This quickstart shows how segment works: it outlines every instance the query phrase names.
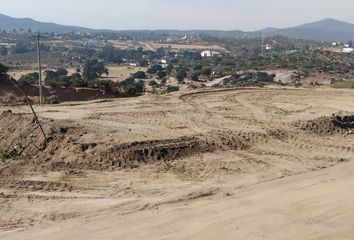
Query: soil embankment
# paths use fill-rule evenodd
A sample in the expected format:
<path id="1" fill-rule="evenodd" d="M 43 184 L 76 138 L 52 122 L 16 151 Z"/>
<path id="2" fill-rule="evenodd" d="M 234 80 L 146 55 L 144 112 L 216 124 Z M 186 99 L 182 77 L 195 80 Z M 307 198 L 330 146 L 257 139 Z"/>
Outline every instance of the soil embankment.
<path id="1" fill-rule="evenodd" d="M 46 87 L 42 89 L 44 94 L 46 102 L 56 102 L 79 101 L 87 101 L 96 99 L 109 98 L 115 97 L 111 94 L 109 94 L 102 90 L 97 89 L 81 88 L 64 88 L 58 87 L 56 88 Z M 22 93 L 20 89 L 13 85 L 0 85 L 0 103 L 5 104 L 9 104 L 24 103 L 26 102 Z M 24 90 L 33 103 L 38 103 L 38 98 L 39 92 L 38 87 L 34 86 L 25 86 Z"/>

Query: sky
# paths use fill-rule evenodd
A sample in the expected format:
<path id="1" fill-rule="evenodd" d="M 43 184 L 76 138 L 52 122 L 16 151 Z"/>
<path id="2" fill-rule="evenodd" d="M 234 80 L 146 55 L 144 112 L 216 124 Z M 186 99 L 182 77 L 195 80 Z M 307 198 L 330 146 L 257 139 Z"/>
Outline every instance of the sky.
<path id="1" fill-rule="evenodd" d="M 354 23 L 354 0 L 229 0 L 0 0 L 0 13 L 14 17 L 29 17 L 40 21 L 102 29 L 126 30 L 131 29 L 178 29 L 182 30 L 199 29 L 242 30 L 249 31 L 262 29 L 268 27 L 276 27 L 281 28 L 294 26 L 309 22 L 321 20 L 325 18 L 333 18 Z"/>

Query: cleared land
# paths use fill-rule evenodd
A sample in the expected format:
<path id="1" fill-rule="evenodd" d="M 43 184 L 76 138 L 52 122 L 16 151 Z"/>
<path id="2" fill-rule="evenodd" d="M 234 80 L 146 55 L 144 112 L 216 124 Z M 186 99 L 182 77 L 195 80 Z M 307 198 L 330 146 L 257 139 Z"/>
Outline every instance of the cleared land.
<path id="1" fill-rule="evenodd" d="M 109 65 L 107 67 L 109 71 L 109 75 L 107 78 L 107 79 L 111 79 L 112 81 L 116 81 L 118 82 L 126 80 L 128 78 L 133 74 L 139 71 L 147 71 L 147 68 L 141 67 L 124 66 L 116 65 Z"/>
<path id="2" fill-rule="evenodd" d="M 52 134 L 53 140 L 42 153 L 25 162 L 4 161 L 0 166 L 0 239 L 186 239 L 352 239 L 354 232 L 352 225 L 354 218 L 354 208 L 352 201 L 354 194 L 353 131 L 354 93 L 349 90 L 325 89 L 310 90 L 300 89 L 231 89 L 220 91 L 198 92 L 180 92 L 169 95 L 157 95 L 135 98 L 104 101 L 69 103 L 36 107 L 45 125 L 45 131 L 49 134 L 51 128 L 67 129 L 60 135 Z M 22 135 L 27 136 L 31 133 L 35 143 L 40 142 L 41 136 L 30 118 L 26 105 L 12 108 L 15 113 L 3 113 L 0 118 L 1 144 L 12 143 Z M 337 114 L 347 117 L 336 117 L 331 114 Z M 30 146 L 29 153 L 35 148 Z"/>

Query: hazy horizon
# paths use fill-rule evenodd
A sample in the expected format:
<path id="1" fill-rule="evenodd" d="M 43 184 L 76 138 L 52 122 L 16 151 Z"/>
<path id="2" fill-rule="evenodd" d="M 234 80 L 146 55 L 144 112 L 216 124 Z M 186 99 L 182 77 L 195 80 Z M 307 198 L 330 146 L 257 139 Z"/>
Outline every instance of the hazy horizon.
<path id="1" fill-rule="evenodd" d="M 21 0 L 0 0 L 1 8 L 1 13 L 14 17 L 22 18 L 27 17 L 40 21 L 102 29 L 128 30 L 178 29 L 182 30 L 199 29 L 238 30 L 252 31 L 268 27 L 275 27 L 280 28 L 296 26 L 308 22 L 316 21 L 326 18 L 331 18 L 354 23 L 352 12 L 354 8 L 354 2 L 349 0 L 339 0 L 334 3 L 328 0 L 314 0 L 310 2 L 305 0 L 290 1 L 270 0 L 266 1 L 256 0 L 249 1 L 215 0 L 181 0 L 177 1 L 167 0 L 132 0 L 128 1 L 116 0 L 87 1 L 81 0 L 72 1 L 66 0 L 59 1 L 49 0 L 31 0 L 25 2 Z"/>

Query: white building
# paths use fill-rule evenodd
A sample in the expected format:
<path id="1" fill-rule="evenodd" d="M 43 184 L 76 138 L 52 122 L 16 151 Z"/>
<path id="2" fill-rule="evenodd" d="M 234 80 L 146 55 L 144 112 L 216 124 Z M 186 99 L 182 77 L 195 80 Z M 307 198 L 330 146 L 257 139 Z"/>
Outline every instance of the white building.
<path id="1" fill-rule="evenodd" d="M 220 56 L 221 54 L 221 53 L 213 51 L 207 50 L 205 52 L 204 50 L 201 54 L 202 57 L 207 57 Z"/>
<path id="2" fill-rule="evenodd" d="M 345 53 L 353 53 L 354 52 L 354 48 L 346 47 L 342 49 L 342 52 Z"/>

